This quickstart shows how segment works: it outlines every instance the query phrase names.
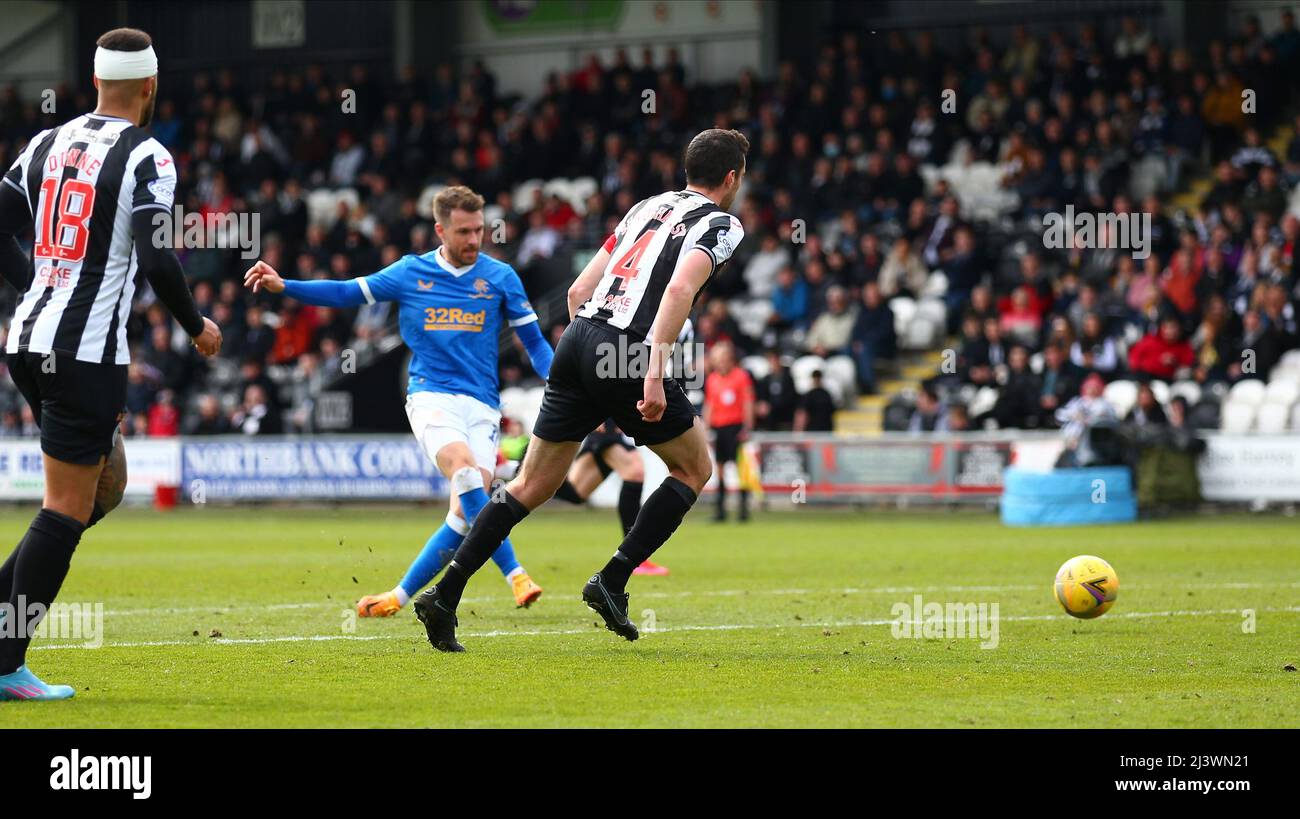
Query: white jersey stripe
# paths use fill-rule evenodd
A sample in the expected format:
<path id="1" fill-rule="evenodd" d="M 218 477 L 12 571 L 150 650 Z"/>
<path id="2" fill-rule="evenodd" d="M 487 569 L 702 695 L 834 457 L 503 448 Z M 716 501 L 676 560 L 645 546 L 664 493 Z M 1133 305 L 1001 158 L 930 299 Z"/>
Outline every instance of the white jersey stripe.
<path id="1" fill-rule="evenodd" d="M 38 246 L 58 241 L 63 248 L 33 255 L 34 280 L 14 312 L 6 347 L 7 352 L 68 353 L 85 362 L 127 364 L 131 361 L 126 330 L 138 266 L 131 220 L 134 212 L 149 209 L 171 211 L 176 177 L 171 155 L 155 140 L 127 120 L 84 115 L 36 138 L 6 180 L 23 190 L 36 216 L 59 225 L 51 238 L 49 225 L 37 226 Z M 74 187 L 67 198 L 74 205 L 84 201 L 87 213 L 58 214 L 63 202 L 43 202 L 42 180 L 59 179 L 61 200 L 72 180 L 93 186 L 95 196 Z M 34 144 L 48 138 L 49 144 L 37 149 Z"/>
<path id="2" fill-rule="evenodd" d="M 360 287 L 366 302 L 369 306 L 377 303 L 366 280 L 363 276 L 355 279 Z"/>

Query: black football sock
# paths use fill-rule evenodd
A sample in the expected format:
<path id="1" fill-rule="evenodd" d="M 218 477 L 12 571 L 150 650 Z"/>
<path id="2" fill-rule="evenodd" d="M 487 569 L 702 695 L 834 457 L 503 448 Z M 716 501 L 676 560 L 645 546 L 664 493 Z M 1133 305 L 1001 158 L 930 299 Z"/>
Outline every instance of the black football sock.
<path id="1" fill-rule="evenodd" d="M 643 481 L 625 481 L 620 491 L 618 509 L 623 532 L 625 536 L 631 531 L 641 507 L 641 499 L 643 491 Z"/>
<path id="2" fill-rule="evenodd" d="M 748 506 L 749 500 L 749 491 L 745 489 L 741 489 L 739 492 L 739 517 L 746 520 L 749 516 L 749 510 Z"/>
<path id="3" fill-rule="evenodd" d="M 673 534 L 697 498 L 696 493 L 680 480 L 670 476 L 650 496 L 643 505 L 634 524 L 615 555 L 600 572 L 606 586 L 612 591 L 618 592 L 624 588 L 634 569 L 647 559 Z"/>
<path id="4" fill-rule="evenodd" d="M 40 603 L 47 610 L 54 600 L 67 574 L 73 554 L 85 527 L 81 522 L 60 513 L 43 508 L 33 520 L 20 546 L 14 563 L 12 587 L 8 601 L 15 611 Z M 12 673 L 24 664 L 26 651 L 31 639 L 30 630 L 37 623 L 28 621 L 29 628 L 20 633 L 0 639 L 0 674 Z"/>
<path id="5" fill-rule="evenodd" d="M 717 503 L 715 515 L 718 518 L 723 518 L 726 514 L 725 504 L 727 491 L 723 472 L 725 464 L 719 462 L 717 470 L 717 485 L 716 494 Z"/>
<path id="6" fill-rule="evenodd" d="M 436 585 L 439 595 L 445 605 L 454 610 L 458 605 L 468 579 L 491 557 L 515 525 L 529 514 L 529 510 L 502 488 L 478 514 L 469 533 L 465 537 L 445 571 L 443 577 Z"/>
<path id="7" fill-rule="evenodd" d="M 567 478 L 556 492 L 554 497 L 567 502 L 575 504 L 581 504 L 585 502 L 583 498 L 578 493 L 575 487 Z"/>
<path id="8" fill-rule="evenodd" d="M 92 513 L 87 523 L 85 528 L 90 528 L 105 517 L 107 513 L 100 505 L 97 501 L 93 507 Z"/>
<path id="9" fill-rule="evenodd" d="M 8 601 L 12 590 L 13 576 L 17 558 L 22 546 L 22 540 L 18 544 L 3 565 L 0 565 L 0 602 Z"/>

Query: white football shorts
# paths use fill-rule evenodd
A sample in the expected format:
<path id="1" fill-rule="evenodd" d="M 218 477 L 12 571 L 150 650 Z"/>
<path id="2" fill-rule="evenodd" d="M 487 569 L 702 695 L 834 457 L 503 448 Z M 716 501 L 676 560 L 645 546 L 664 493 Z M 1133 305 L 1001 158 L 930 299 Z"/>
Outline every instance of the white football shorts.
<path id="1" fill-rule="evenodd" d="M 458 442 L 467 444 L 478 466 L 494 474 L 496 467 L 501 415 L 499 411 L 470 396 L 422 391 L 407 395 L 406 410 L 413 433 L 428 458 L 437 466 L 436 453 L 446 445 Z"/>

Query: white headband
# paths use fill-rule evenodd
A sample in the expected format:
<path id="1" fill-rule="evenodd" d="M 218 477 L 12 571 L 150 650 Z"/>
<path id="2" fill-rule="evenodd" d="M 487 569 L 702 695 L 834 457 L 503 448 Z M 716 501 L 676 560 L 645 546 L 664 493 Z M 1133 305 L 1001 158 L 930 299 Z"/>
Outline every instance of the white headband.
<path id="1" fill-rule="evenodd" d="M 140 51 L 122 51 L 108 50 L 102 47 L 97 47 L 94 63 L 94 73 L 100 80 L 125 80 L 146 78 L 155 76 L 158 72 L 157 58 L 152 46 Z"/>

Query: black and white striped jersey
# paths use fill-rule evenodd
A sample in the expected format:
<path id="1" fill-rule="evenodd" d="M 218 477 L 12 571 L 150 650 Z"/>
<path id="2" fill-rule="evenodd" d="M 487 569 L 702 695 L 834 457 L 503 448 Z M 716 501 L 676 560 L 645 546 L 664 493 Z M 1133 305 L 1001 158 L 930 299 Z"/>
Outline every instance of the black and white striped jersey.
<path id="1" fill-rule="evenodd" d="M 685 190 L 668 192 L 643 200 L 627 213 L 605 246 L 611 255 L 605 271 L 592 296 L 577 315 L 614 327 L 639 340 L 650 338 L 662 297 L 678 265 L 692 248 L 703 249 L 713 260 L 710 281 L 721 265 L 726 263 L 743 238 L 744 231 L 738 219 L 698 192 Z"/>
<path id="2" fill-rule="evenodd" d="M 66 353 L 82 361 L 110 364 L 130 364 L 126 330 L 138 264 L 131 224 L 132 212 L 154 208 L 171 212 L 177 173 L 171 154 L 145 131 L 124 119 L 87 114 L 35 136 L 2 180 L 25 196 L 33 221 L 32 283 L 16 308 L 9 330 L 6 352 Z"/>

